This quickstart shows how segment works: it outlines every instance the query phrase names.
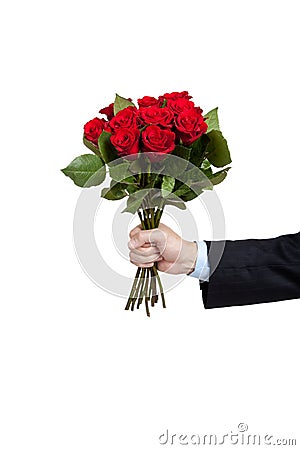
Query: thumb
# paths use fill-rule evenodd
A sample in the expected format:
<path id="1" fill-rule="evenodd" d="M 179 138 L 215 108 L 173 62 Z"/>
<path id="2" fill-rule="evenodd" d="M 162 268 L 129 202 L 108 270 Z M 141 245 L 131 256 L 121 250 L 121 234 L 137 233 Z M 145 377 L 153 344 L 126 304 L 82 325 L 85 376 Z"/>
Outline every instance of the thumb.
<path id="1" fill-rule="evenodd" d="M 128 244 L 129 249 L 133 250 L 143 246 L 144 244 L 149 243 L 153 246 L 159 247 L 159 249 L 163 248 L 165 247 L 166 239 L 165 233 L 161 230 L 157 228 L 149 230 L 140 230 L 135 233 L 130 240 Z"/>

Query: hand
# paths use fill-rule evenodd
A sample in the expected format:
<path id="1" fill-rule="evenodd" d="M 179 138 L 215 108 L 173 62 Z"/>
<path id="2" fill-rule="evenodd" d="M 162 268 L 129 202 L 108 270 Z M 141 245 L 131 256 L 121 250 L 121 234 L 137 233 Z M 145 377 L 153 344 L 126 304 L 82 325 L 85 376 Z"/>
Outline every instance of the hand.
<path id="1" fill-rule="evenodd" d="M 142 230 L 140 225 L 134 228 L 130 233 L 130 240 L 128 244 L 130 260 L 134 265 L 144 268 L 151 267 L 157 262 L 157 266 L 160 271 L 172 274 L 187 274 L 194 270 L 197 258 L 198 250 L 196 243 L 184 240 L 170 228 L 164 224 L 160 224 L 159 227 L 151 230 Z"/>

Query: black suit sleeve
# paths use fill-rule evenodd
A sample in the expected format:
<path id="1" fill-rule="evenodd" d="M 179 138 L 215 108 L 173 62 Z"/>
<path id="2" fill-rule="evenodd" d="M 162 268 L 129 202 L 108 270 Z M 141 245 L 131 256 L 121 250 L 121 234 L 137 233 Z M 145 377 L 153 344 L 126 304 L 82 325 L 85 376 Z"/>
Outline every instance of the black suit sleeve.
<path id="1" fill-rule="evenodd" d="M 211 268 L 217 267 L 212 272 L 208 282 L 200 282 L 200 288 L 202 292 L 204 305 L 207 309 L 211 308 L 271 302 L 280 300 L 300 298 L 300 232 L 269 239 L 254 239 L 230 241 L 205 241 L 208 248 L 208 258 Z M 217 254 L 222 255 L 220 261 L 215 264 Z"/>

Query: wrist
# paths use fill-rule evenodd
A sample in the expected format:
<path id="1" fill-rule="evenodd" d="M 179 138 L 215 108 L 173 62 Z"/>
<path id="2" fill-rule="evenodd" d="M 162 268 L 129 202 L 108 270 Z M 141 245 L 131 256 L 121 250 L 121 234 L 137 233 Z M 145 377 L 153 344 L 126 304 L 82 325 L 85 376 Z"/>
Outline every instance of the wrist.
<path id="1" fill-rule="evenodd" d="M 185 256 L 183 261 L 184 267 L 183 266 L 183 271 L 186 275 L 190 275 L 195 269 L 198 255 L 198 246 L 196 242 L 185 241 L 185 250 L 184 254 Z"/>

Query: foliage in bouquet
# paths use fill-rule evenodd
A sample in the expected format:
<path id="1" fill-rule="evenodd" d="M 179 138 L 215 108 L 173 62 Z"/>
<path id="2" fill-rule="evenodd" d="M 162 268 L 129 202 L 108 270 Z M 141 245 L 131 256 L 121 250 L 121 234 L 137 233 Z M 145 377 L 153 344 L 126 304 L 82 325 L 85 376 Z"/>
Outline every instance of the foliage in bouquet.
<path id="1" fill-rule="evenodd" d="M 187 91 L 163 94 L 157 98 L 146 96 L 137 100 L 138 107 L 130 100 L 117 95 L 113 103 L 99 111 L 102 117 L 97 117 L 84 124 L 83 144 L 94 153 L 81 155 L 74 159 L 62 172 L 73 180 L 75 184 L 81 187 L 101 185 L 109 174 L 110 186 L 102 189 L 101 196 L 109 200 L 119 200 L 127 196 L 127 205 L 123 212 L 138 213 L 144 230 L 158 227 L 165 204 L 173 205 L 182 209 L 186 208 L 185 203 L 195 198 L 206 190 L 220 183 L 226 178 L 231 160 L 227 142 L 220 130 L 218 116 L 218 107 L 204 114 L 201 108 L 195 105 Z M 147 302 L 151 301 L 152 307 L 157 301 L 157 295 L 153 281 L 154 276 L 162 287 L 155 265 L 151 270 L 139 269 L 126 308 L 133 309 L 136 301 L 138 308 L 144 297 L 146 305 L 147 315 L 150 315 Z M 161 289 L 163 303 L 165 307 L 163 294 Z"/>

